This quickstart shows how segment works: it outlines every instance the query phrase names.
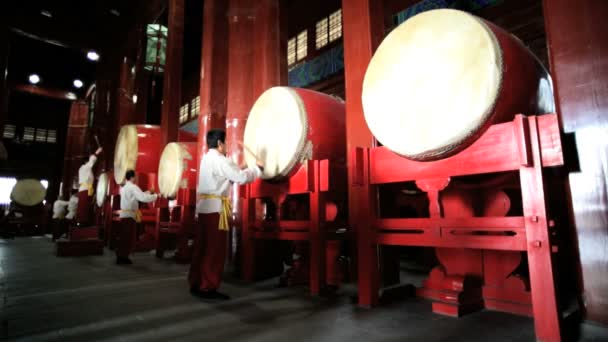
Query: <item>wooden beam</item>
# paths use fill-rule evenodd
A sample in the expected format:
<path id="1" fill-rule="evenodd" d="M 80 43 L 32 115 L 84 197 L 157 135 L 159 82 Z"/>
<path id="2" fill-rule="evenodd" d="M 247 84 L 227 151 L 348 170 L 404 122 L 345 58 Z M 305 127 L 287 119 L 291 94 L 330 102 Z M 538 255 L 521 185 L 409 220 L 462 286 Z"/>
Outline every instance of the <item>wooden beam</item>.
<path id="1" fill-rule="evenodd" d="M 16 91 L 28 93 L 36 95 L 63 100 L 74 101 L 79 99 L 75 93 L 58 89 L 46 88 L 38 86 L 25 84 L 13 84 L 9 86 L 11 89 Z"/>

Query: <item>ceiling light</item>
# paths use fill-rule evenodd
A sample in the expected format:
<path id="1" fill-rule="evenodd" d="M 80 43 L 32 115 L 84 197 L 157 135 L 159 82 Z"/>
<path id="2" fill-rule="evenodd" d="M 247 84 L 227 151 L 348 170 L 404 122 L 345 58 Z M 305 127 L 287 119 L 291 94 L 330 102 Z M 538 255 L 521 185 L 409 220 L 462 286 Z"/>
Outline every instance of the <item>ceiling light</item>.
<path id="1" fill-rule="evenodd" d="M 72 100 L 76 100 L 77 98 L 76 94 L 72 93 L 74 92 L 70 92 L 66 94 L 66 98 Z"/>
<path id="2" fill-rule="evenodd" d="M 31 74 L 29 77 L 29 82 L 34 85 L 39 83 L 40 81 L 40 77 L 36 74 Z"/>
<path id="3" fill-rule="evenodd" d="M 77 79 L 76 78 L 73 82 L 74 87 L 78 88 L 78 89 L 82 88 L 84 84 L 83 83 L 81 80 Z"/>
<path id="4" fill-rule="evenodd" d="M 39 13 L 42 15 L 49 18 L 52 18 L 52 14 L 48 11 L 47 10 L 43 10 Z"/>
<path id="5" fill-rule="evenodd" d="M 89 51 L 87 54 L 87 58 L 92 61 L 98 61 L 100 57 L 99 54 L 94 51 Z"/>
<path id="6" fill-rule="evenodd" d="M 119 15 L 120 17 L 120 12 L 115 9 L 111 9 L 110 12 L 112 14 L 118 17 Z"/>

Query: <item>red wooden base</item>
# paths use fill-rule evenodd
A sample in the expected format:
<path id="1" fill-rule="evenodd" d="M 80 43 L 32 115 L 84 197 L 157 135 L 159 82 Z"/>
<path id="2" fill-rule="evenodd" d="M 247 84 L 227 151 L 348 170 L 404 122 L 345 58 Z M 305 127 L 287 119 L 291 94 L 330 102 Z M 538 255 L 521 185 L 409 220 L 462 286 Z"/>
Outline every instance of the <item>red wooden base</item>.
<path id="1" fill-rule="evenodd" d="M 433 271 L 418 294 L 434 299 L 433 311 L 447 315 L 458 316 L 483 307 L 523 314 L 533 313 L 537 338 L 544 341 L 562 341 L 561 321 L 556 290 L 552 253 L 556 252 L 552 235 L 559 233 L 549 215 L 545 189 L 546 182 L 543 168 L 564 165 L 559 124 L 555 113 L 530 117 L 517 115 L 513 121 L 492 126 L 471 146 L 451 157 L 433 162 L 417 162 L 402 158 L 385 148 L 354 148 L 353 153 L 351 201 L 358 208 L 371 208 L 355 217 L 358 222 L 350 222 L 354 226 L 358 226 L 358 255 L 359 305 L 372 306 L 378 303 L 380 271 L 377 251 L 379 245 L 436 247 L 441 267 Z M 444 191 L 454 177 L 480 175 L 505 172 L 515 173 L 520 177 L 516 189 L 521 197 L 521 214 L 505 217 L 509 201 L 497 188 L 485 195 L 492 199 L 465 215 L 459 215 L 470 199 L 466 196 L 456 196 L 442 203 L 441 196 L 451 197 Z M 429 217 L 411 218 L 382 218 L 376 211 L 378 185 L 412 181 L 427 195 Z M 520 263 L 522 251 L 527 254 L 529 281 L 510 274 Z"/>
<path id="2" fill-rule="evenodd" d="M 285 275 L 291 278 L 291 284 L 309 282 L 311 294 L 316 295 L 329 285 L 336 286 L 340 283 L 336 261 L 327 259 L 336 259 L 339 252 L 339 238 L 335 233 L 337 226 L 334 220 L 337 214 L 337 206 L 329 199 L 337 194 L 344 194 L 345 190 L 340 184 L 346 180 L 343 170 L 330 164 L 328 160 L 312 160 L 302 166 L 295 174 L 285 181 L 280 183 L 269 183 L 260 180 L 246 186 L 242 193 L 244 197 L 243 204 L 243 279 L 250 281 L 254 280 L 256 269 L 256 240 L 269 239 L 291 241 L 306 241 L 309 247 L 307 258 L 295 262 L 290 274 Z M 263 220 L 256 210 L 256 199 L 271 198 L 278 208 L 289 195 L 305 195 L 309 198 L 307 205 L 309 212 L 309 219 L 289 220 L 280 220 L 282 213 L 278 209 L 277 218 L 273 221 Z"/>
<path id="3" fill-rule="evenodd" d="M 99 228 L 96 226 L 90 226 L 88 227 L 70 227 L 68 237 L 69 235 L 69 240 L 74 241 L 93 239 L 99 239 Z"/>

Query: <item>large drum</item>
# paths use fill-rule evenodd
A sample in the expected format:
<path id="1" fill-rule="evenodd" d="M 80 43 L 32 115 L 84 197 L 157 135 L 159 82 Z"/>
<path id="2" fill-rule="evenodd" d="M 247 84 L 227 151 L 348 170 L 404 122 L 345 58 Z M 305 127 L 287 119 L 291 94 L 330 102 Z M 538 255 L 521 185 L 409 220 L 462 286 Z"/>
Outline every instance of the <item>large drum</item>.
<path id="1" fill-rule="evenodd" d="M 158 171 L 158 184 L 160 194 L 168 198 L 174 198 L 180 189 L 192 189 L 196 187 L 197 183 L 197 142 L 179 143 L 170 143 L 165 147 L 161 156 Z"/>
<path id="2" fill-rule="evenodd" d="M 22 179 L 17 182 L 13 188 L 11 193 L 10 198 L 18 204 L 24 206 L 35 206 L 42 203 L 45 198 L 46 194 L 46 190 L 39 180 L 35 179 Z"/>
<path id="3" fill-rule="evenodd" d="M 107 173 L 103 173 L 99 176 L 98 180 L 95 193 L 96 199 L 96 203 L 98 207 L 102 207 L 105 201 L 105 200 L 109 193 L 110 189 L 109 182 L 110 184 L 109 178 Z"/>
<path id="4" fill-rule="evenodd" d="M 248 118 L 244 134 L 244 144 L 252 152 L 244 151 L 247 165 L 255 165 L 256 160 L 252 153 L 259 157 L 265 164 L 263 178 L 279 180 L 291 176 L 299 167 L 303 161 L 314 159 L 318 160 L 327 159 L 340 162 L 345 160 L 345 107 L 343 101 L 325 94 L 305 89 L 286 87 L 275 87 L 267 90 L 259 97 L 252 108 Z"/>
<path id="5" fill-rule="evenodd" d="M 421 161 L 441 159 L 457 153 L 472 144 L 490 125 L 511 120 L 515 114 L 538 114 L 554 112 L 554 102 L 550 77 L 537 59 L 517 38 L 492 24 L 465 12 L 448 9 L 441 9 L 421 13 L 404 22 L 387 36 L 376 51 L 368 67 L 363 84 L 362 100 L 365 118 L 370 129 L 379 142 L 391 150 L 405 157 Z"/>
<path id="6" fill-rule="evenodd" d="M 160 136 L 161 134 L 159 126 L 143 125 L 124 125 L 120 131 L 116 143 L 114 158 L 114 177 L 117 184 L 124 184 L 126 170 L 132 169 L 139 173 L 156 173 L 159 165 L 160 147 Z"/>

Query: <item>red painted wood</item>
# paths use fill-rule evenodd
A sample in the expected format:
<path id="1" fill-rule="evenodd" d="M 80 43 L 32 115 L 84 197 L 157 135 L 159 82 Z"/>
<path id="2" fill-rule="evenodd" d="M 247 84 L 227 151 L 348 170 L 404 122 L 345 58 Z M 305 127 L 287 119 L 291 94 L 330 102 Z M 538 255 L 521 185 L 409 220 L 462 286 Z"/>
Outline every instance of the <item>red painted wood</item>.
<path id="1" fill-rule="evenodd" d="M 608 16 L 608 3 L 604 1 L 593 1 L 573 2 L 565 0 L 543 0 L 551 68 L 555 87 L 558 111 L 565 131 L 575 133 L 577 154 L 581 171 L 570 173 L 569 186 L 573 216 L 571 220 L 576 231 L 581 265 L 583 295 L 587 319 L 608 324 L 608 278 L 605 273 L 608 266 L 608 254 L 605 247 L 608 240 L 607 222 L 608 212 L 608 183 L 605 176 L 608 172 L 605 157 L 608 150 L 608 117 L 606 113 L 608 106 L 608 65 L 606 61 L 608 57 L 608 27 L 604 19 Z"/>
<path id="2" fill-rule="evenodd" d="M 0 127 L 4 127 L 5 122 L 8 117 L 8 98 L 7 75 L 8 64 L 9 46 L 9 33 L 8 28 L 6 24 L 3 19 L 3 22 L 0 26 Z"/>
<path id="3" fill-rule="evenodd" d="M 519 141 L 516 139 L 521 129 L 516 123 L 522 121 L 515 121 L 492 126 L 488 131 L 469 147 L 460 153 L 448 158 L 436 161 L 432 163 L 411 161 L 400 157 L 387 149 L 383 147 L 370 150 L 371 158 L 375 161 L 370 166 L 370 183 L 377 184 L 414 180 L 423 177 L 435 178 L 517 170 L 523 162 L 520 158 L 520 152 Z M 560 135 L 555 113 L 541 116 L 539 121 L 543 128 L 540 138 L 543 149 L 542 162 L 543 166 L 555 166 L 563 163 Z M 385 172 L 385 170 L 403 170 L 402 173 Z M 501 145 L 501 150 L 495 147 Z"/>
<path id="4" fill-rule="evenodd" d="M 537 122 L 529 119 L 532 152 L 534 167 L 521 166 L 520 173 L 523 205 L 527 235 L 527 249 L 534 315 L 535 319 L 535 330 L 538 339 L 545 341 L 561 341 L 560 321 L 561 317 L 558 306 L 549 236 L 547 212 L 541 163 L 541 153 Z"/>
<path id="5" fill-rule="evenodd" d="M 363 79 L 368 65 L 375 50 L 379 45 L 385 33 L 384 26 L 384 1 L 364 0 L 342 0 L 343 19 L 345 72 L 346 94 L 346 125 L 347 151 L 353 151 L 357 147 L 373 147 L 374 139 L 364 120 L 361 100 Z M 356 261 L 358 268 L 359 306 L 372 306 L 378 304 L 378 294 L 379 286 L 377 266 L 377 245 L 372 242 L 370 227 L 370 210 L 373 210 L 372 194 L 367 186 L 367 169 L 360 174 L 356 172 L 349 172 L 348 176 L 349 194 L 349 225 L 357 234 L 357 254 Z M 366 160 L 367 156 L 349 153 L 347 165 L 352 170 Z"/>
<path id="6" fill-rule="evenodd" d="M 378 219 L 375 212 L 367 212 L 368 219 L 375 223 L 367 233 L 365 243 L 360 243 L 360 248 L 366 249 L 374 245 L 422 246 L 495 250 L 500 251 L 526 251 L 528 256 L 531 294 L 537 339 L 549 341 L 561 341 L 560 321 L 553 272 L 552 247 L 549 240 L 549 228 L 544 190 L 545 182 L 543 178 L 543 156 L 560 153 L 559 140 L 549 144 L 542 139 L 558 138 L 560 134 L 552 134 L 560 129 L 556 120 L 549 120 L 541 124 L 541 117 L 515 118 L 512 123 L 494 126 L 479 140 L 489 147 L 494 141 L 494 149 L 502 151 L 513 151 L 513 156 L 504 156 L 508 163 L 502 163 L 490 154 L 479 155 L 475 145 L 450 158 L 433 162 L 405 165 L 400 162 L 407 159 L 375 152 L 386 150 L 382 148 L 371 149 L 370 153 L 363 149 L 364 160 L 360 167 L 372 169 L 377 179 L 401 182 L 408 180 L 416 180 L 419 187 L 429 193 L 431 217 L 414 219 Z M 444 217 L 433 199 L 438 197 L 437 192 L 445 187 L 448 179 L 456 174 L 473 174 L 482 170 L 486 173 L 504 171 L 506 166 L 512 171 L 519 171 L 524 212 L 524 217 Z M 526 312 L 526 290 L 521 288 L 522 282 L 516 279 L 509 279 L 499 288 L 488 287 L 483 289 L 491 298 L 493 307 L 514 312 Z M 477 308 L 475 302 L 460 301 L 471 294 L 465 294 L 435 293 L 434 297 L 445 302 L 432 304 L 434 311 L 457 316 Z M 481 269 L 460 256 L 454 261 L 453 251 L 448 256 L 440 257 L 457 275 L 468 272 L 481 277 Z M 377 290 L 373 281 L 360 288 L 360 297 L 373 298 Z M 378 263 L 373 263 L 367 268 L 359 266 L 360 275 L 374 276 L 378 282 Z M 505 208 L 486 207 L 486 214 L 504 213 Z M 496 263 L 513 268 L 513 263 L 502 263 L 496 259 L 487 261 L 489 266 Z M 552 165 L 563 160 L 561 156 L 551 156 L 548 163 Z M 391 161 L 391 167 L 379 169 L 376 163 Z M 469 205 L 463 196 L 464 203 L 457 203 L 461 208 Z M 373 193 L 376 186 L 370 184 L 367 189 Z M 445 162 L 459 159 L 470 163 Z M 497 126 L 501 129 L 501 133 L 491 133 Z M 458 301 L 454 303 L 444 303 L 451 298 Z M 473 295 L 482 288 L 473 287 Z M 513 303 L 507 303 L 510 297 L 517 300 Z M 528 129 L 521 129 L 521 125 L 528 125 Z M 374 203 L 369 197 L 367 203 Z M 527 139 L 521 134 L 529 134 Z M 493 139 L 484 142 L 489 136 Z M 524 149 L 519 147 L 528 144 Z"/>
<path id="7" fill-rule="evenodd" d="M 16 91 L 24 92 L 36 95 L 57 99 L 62 100 L 67 100 L 72 101 L 76 100 L 74 93 L 70 93 L 69 91 L 47 88 L 33 85 L 25 84 L 13 84 L 9 87 Z"/>
<path id="8" fill-rule="evenodd" d="M 168 0 L 168 32 L 166 54 L 166 62 L 163 80 L 163 99 L 161 113 L 161 125 L 162 129 L 161 148 L 170 142 L 177 142 L 179 123 L 179 113 L 181 101 L 182 68 L 184 37 L 184 12 L 185 0 Z"/>
<path id="9" fill-rule="evenodd" d="M 78 178 L 78 170 L 88 156 L 87 155 L 88 128 L 87 124 L 88 114 L 88 107 L 86 103 L 82 101 L 78 101 L 73 103 L 70 110 L 70 114 L 66 136 L 66 143 L 64 153 L 64 161 L 62 181 L 63 185 L 62 190 L 64 199 L 69 198 L 75 181 L 77 189 Z"/>

